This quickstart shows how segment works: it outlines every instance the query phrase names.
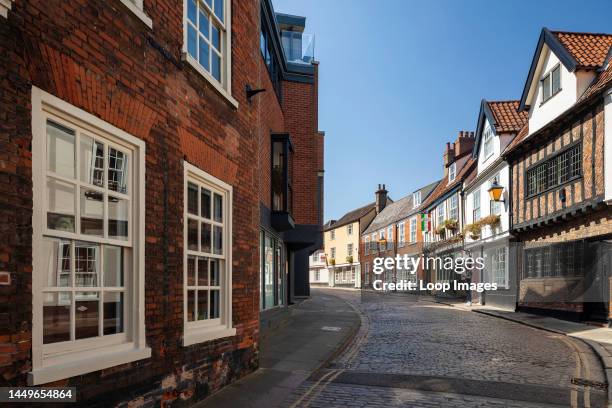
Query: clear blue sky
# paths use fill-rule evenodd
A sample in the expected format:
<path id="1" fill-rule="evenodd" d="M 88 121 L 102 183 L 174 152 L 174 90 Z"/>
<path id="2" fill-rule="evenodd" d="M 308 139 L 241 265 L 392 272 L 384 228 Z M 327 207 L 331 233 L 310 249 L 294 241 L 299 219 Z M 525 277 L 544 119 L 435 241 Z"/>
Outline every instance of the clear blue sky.
<path id="1" fill-rule="evenodd" d="M 442 176 L 442 155 L 445 142 L 454 140 L 459 130 L 474 130 L 481 99 L 519 99 L 540 32 L 544 26 L 554 30 L 612 32 L 612 1 L 586 1 L 551 0 L 534 2 L 499 1 L 319 0 L 273 0 L 275 11 L 305 16 L 307 20 L 306 32 L 316 34 L 316 57 L 320 62 L 319 128 L 326 132 L 325 151 L 325 220 L 336 219 L 348 211 L 372 201 L 377 184 L 385 182 L 391 197 L 397 199 Z"/>

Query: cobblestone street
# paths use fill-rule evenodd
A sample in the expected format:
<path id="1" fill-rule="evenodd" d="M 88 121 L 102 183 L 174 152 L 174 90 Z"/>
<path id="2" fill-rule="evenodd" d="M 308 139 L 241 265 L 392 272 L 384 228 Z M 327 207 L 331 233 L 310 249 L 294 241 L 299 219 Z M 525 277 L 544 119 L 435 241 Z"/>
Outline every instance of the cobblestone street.
<path id="1" fill-rule="evenodd" d="M 605 376 L 597 358 L 585 344 L 562 335 L 546 332 L 512 322 L 423 300 L 418 301 L 414 295 L 380 294 L 338 290 L 323 290 L 313 292 L 335 295 L 350 303 L 361 315 L 361 327 L 352 344 L 328 366 L 320 369 L 298 388 L 286 402 L 286 406 L 315 407 L 345 406 L 416 407 L 531 407 L 564 406 L 605 407 L 605 393 L 601 390 L 571 384 L 587 381 L 605 382 Z"/>

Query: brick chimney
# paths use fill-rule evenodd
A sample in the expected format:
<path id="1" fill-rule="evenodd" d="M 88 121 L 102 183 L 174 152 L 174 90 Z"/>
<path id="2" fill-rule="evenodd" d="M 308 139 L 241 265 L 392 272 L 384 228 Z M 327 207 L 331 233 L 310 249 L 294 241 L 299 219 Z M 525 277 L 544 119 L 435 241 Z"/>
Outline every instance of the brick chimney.
<path id="1" fill-rule="evenodd" d="M 454 144 L 455 144 L 455 153 L 456 157 L 460 157 L 473 150 L 474 145 L 475 141 L 475 133 L 472 131 L 460 131 L 457 139 Z"/>
<path id="2" fill-rule="evenodd" d="M 447 168 L 449 164 L 453 162 L 455 158 L 455 144 L 451 144 L 450 142 L 447 142 L 443 157 L 444 168 L 446 169 Z"/>
<path id="3" fill-rule="evenodd" d="M 385 207 L 387 203 L 387 196 L 388 190 L 387 192 L 385 184 L 378 184 L 378 189 L 375 194 L 376 196 L 376 202 L 375 206 L 377 214 L 381 212 Z"/>

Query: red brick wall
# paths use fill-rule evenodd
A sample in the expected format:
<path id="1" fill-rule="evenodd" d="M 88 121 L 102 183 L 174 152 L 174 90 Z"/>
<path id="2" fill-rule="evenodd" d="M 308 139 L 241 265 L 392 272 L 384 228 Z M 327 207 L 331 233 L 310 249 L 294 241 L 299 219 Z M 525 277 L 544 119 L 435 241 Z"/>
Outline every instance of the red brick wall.
<path id="1" fill-rule="evenodd" d="M 259 200 L 269 197 L 269 181 L 261 166 L 269 167 L 269 130 L 283 127 L 282 113 L 271 92 L 258 96 L 252 105 L 245 100 L 245 85 L 270 88 L 259 52 L 259 2 L 233 1 L 232 94 L 241 106 L 237 111 L 197 72 L 181 60 L 183 8 L 179 0 L 145 0 L 145 12 L 154 20 L 150 30 L 117 0 L 58 2 L 36 0 L 15 2 L 7 20 L 0 21 L 0 270 L 11 272 L 12 285 L 0 287 L 0 385 L 24 385 L 31 366 L 31 235 L 32 194 L 31 185 L 31 84 L 38 87 L 146 141 L 146 202 L 145 289 L 147 345 L 152 348 L 152 358 L 56 382 L 60 385 L 77 386 L 79 400 L 107 406 L 117 400 L 145 403 L 186 398 L 200 399 L 258 367 L 258 248 Z M 238 334 L 234 337 L 187 347 L 182 347 L 183 319 L 183 158 L 234 186 L 233 322 Z M 299 125 L 293 121 L 297 143 L 307 151 L 315 128 Z M 295 187 L 301 198 L 312 187 L 310 179 Z M 311 95 L 306 88 L 287 89 L 287 96 Z M 306 200 L 300 222 L 311 221 L 312 213 Z M 300 155 L 296 164 L 308 169 L 306 154 Z M 316 109 L 307 104 L 298 108 Z"/>
<path id="2" fill-rule="evenodd" d="M 296 82 L 283 81 L 282 85 L 283 91 L 283 109 L 285 116 L 286 131 L 290 133 L 294 148 L 293 174 L 294 212 L 294 217 L 296 224 L 308 224 L 312 225 L 321 223 L 318 212 L 317 193 L 317 176 L 322 167 L 317 159 L 321 146 L 319 141 L 321 137 L 318 132 L 318 102 L 317 87 L 318 65 L 315 65 L 315 84 Z"/>

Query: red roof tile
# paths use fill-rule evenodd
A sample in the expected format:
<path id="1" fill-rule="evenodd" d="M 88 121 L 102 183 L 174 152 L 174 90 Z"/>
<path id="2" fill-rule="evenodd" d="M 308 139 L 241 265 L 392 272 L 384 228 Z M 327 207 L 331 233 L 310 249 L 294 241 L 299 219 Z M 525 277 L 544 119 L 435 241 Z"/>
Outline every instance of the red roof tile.
<path id="1" fill-rule="evenodd" d="M 599 73 L 599 74 L 579 99 L 579 101 L 585 100 L 594 94 L 606 87 L 612 85 L 612 63 L 610 63 L 606 69 Z"/>
<path id="2" fill-rule="evenodd" d="M 577 62 L 580 68 L 597 68 L 603 65 L 612 44 L 612 34 L 582 33 L 554 31 L 552 33 L 558 38 L 561 43 L 570 53 Z"/>
<path id="3" fill-rule="evenodd" d="M 504 133 L 517 132 L 528 122 L 528 111 L 518 112 L 519 101 L 489 101 L 487 102 L 496 121 L 496 131 Z"/>

